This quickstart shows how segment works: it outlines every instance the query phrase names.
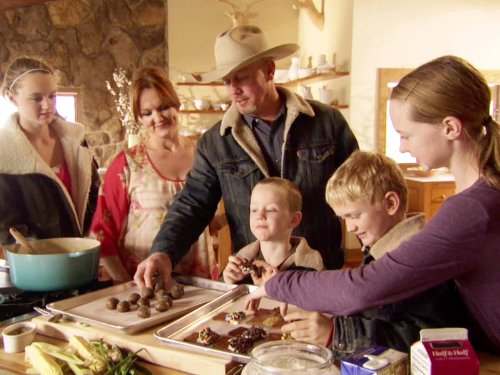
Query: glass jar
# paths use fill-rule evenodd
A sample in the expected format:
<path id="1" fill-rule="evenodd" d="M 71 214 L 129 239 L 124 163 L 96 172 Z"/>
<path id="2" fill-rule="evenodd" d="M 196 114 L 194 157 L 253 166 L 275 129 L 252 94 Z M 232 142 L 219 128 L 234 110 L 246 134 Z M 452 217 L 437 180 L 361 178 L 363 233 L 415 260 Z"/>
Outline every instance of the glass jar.
<path id="1" fill-rule="evenodd" d="M 325 347 L 300 341 L 293 341 L 272 341 L 259 345 L 252 350 L 250 363 L 246 366 L 243 372 L 244 375 L 274 375 L 278 374 L 325 375 L 336 375 L 340 374 L 338 368 L 334 365 L 332 352 Z"/>

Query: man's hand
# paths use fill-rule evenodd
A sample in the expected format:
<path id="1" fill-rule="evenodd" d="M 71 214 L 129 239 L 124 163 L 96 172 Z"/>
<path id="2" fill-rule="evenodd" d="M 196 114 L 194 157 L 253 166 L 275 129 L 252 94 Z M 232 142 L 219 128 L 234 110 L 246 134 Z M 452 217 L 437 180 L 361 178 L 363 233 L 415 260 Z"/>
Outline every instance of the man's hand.
<path id="1" fill-rule="evenodd" d="M 297 311 L 284 316 L 285 321 L 291 322 L 282 326 L 281 329 L 283 333 L 290 333 L 295 339 L 325 346 L 327 343 L 334 323 L 332 319 L 329 317 L 317 312 Z"/>
<path id="2" fill-rule="evenodd" d="M 240 281 L 244 278 L 245 274 L 241 271 L 241 265 L 245 263 L 247 259 L 240 258 L 236 256 L 229 256 L 227 265 L 223 272 L 223 278 L 226 283 L 234 284 Z"/>
<path id="3" fill-rule="evenodd" d="M 155 278 L 158 274 L 163 279 L 164 285 L 169 285 L 171 277 L 172 265 L 170 258 L 167 254 L 159 252 L 152 254 L 138 265 L 137 270 L 134 276 L 134 281 L 140 290 L 146 287 L 154 288 Z"/>

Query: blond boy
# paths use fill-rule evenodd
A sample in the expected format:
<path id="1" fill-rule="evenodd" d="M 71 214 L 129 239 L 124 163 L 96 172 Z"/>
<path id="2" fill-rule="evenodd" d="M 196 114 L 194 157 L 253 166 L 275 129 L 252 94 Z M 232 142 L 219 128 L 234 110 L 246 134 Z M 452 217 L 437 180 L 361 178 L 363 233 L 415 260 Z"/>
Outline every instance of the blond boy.
<path id="1" fill-rule="evenodd" d="M 355 234 L 363 244 L 364 264 L 382 257 L 419 232 L 424 225 L 424 214 L 406 215 L 408 190 L 402 172 L 394 161 L 383 155 L 374 153 L 357 151 L 339 168 L 329 180 L 326 187 L 326 200 L 338 216 L 345 220 L 347 230 Z M 332 318 L 316 312 L 295 312 L 285 316 L 285 320 L 293 322 L 282 327 L 283 332 L 290 332 L 294 338 L 331 346 L 337 356 L 342 357 L 371 345 L 380 345 L 406 351 L 413 342 L 418 340 L 420 328 L 438 327 L 460 325 L 459 317 L 463 307 L 454 283 L 450 282 L 424 292 L 414 297 L 395 303 L 364 311 L 356 315 Z"/>
<path id="2" fill-rule="evenodd" d="M 235 256 L 230 256 L 223 274 L 224 281 L 228 283 L 237 283 L 249 280 L 248 274 L 256 285 L 260 284 L 262 276 L 259 271 L 271 269 L 275 272 L 291 269 L 306 269 L 323 270 L 323 262 L 319 252 L 310 248 L 305 238 L 292 236 L 292 231 L 300 224 L 302 217 L 302 200 L 301 193 L 295 185 L 288 180 L 276 177 L 271 177 L 260 181 L 252 190 L 250 205 L 250 230 L 257 240 L 242 248 Z"/>

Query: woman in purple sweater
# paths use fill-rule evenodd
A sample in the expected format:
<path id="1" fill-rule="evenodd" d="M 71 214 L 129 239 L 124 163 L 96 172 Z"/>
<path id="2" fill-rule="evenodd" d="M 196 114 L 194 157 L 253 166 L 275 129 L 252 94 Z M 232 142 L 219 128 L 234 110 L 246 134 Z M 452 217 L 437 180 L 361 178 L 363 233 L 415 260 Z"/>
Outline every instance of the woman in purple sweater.
<path id="1" fill-rule="evenodd" d="M 484 77 L 466 61 L 454 56 L 444 56 L 423 65 L 404 77 L 391 93 L 390 114 L 396 131 L 400 134 L 400 152 L 410 152 L 425 169 L 448 167 L 455 178 L 457 194 L 447 200 L 440 210 L 421 232 L 395 250 L 363 267 L 333 271 L 307 272 L 298 271 L 279 273 L 249 296 L 248 306 L 254 305 L 254 301 L 264 296 L 296 305 L 305 310 L 325 312 L 339 316 L 355 314 L 370 308 L 399 301 L 433 287 L 447 280 L 454 279 L 473 320 L 469 329 L 473 340 L 482 344 L 479 349 L 500 353 L 500 126 L 489 114 L 491 94 Z"/>

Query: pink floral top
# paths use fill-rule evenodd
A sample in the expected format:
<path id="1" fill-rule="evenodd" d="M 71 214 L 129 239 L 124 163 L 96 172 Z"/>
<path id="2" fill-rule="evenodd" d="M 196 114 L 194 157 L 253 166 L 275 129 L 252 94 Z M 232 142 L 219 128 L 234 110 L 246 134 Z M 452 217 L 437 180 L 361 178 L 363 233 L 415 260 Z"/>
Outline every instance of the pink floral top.
<path id="1" fill-rule="evenodd" d="M 96 210 L 91 227 L 91 235 L 101 242 L 101 257 L 118 255 L 128 272 L 133 277 L 138 264 L 148 256 L 152 243 L 169 208 L 172 204 L 175 196 L 184 186 L 185 180 L 173 180 L 161 175 L 154 166 L 149 157 L 145 147 L 143 143 L 129 150 L 119 153 L 108 169 L 104 181 L 101 186 Z M 193 245 L 189 252 L 176 267 L 175 271 L 188 275 L 198 276 L 207 278 L 216 273 L 216 260 L 209 233 L 207 228 Z"/>

